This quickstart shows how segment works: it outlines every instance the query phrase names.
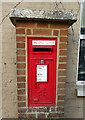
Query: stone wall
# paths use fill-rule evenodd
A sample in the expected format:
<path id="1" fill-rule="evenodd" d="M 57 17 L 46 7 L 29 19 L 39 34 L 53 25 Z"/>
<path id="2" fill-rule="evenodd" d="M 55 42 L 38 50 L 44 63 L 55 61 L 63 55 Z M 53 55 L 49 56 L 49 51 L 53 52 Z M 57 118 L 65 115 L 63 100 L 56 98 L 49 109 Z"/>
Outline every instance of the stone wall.
<path id="1" fill-rule="evenodd" d="M 2 25 L 0 25 L 0 120 L 2 117 Z M 0 2 L 0 21 L 1 23 L 2 13 L 2 4 Z"/>

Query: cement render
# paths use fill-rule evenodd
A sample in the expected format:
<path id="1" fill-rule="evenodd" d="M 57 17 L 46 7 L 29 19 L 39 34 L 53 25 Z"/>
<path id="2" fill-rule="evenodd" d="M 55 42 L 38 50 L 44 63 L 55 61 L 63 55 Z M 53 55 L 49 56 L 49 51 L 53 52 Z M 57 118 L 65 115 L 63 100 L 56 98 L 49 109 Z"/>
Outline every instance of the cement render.
<path id="1" fill-rule="evenodd" d="M 2 117 L 2 25 L 0 25 L 0 120 Z M 2 4 L 0 2 L 0 21 L 1 23 L 2 13 L 2 6 L 1 8 Z"/>
<path id="2" fill-rule="evenodd" d="M 2 42 L 2 44 L 3 48 L 2 47 L 2 52 L 0 52 L 0 58 L 2 55 L 2 62 L 3 68 L 0 70 L 4 70 L 2 72 L 2 83 L 3 81 L 2 91 L 0 89 L 0 93 L 2 92 L 2 96 L 0 95 L 0 101 L 2 97 L 2 113 L 3 118 L 17 118 L 17 99 L 16 94 L 17 96 L 16 76 L 16 47 L 15 38 L 16 34 L 15 31 L 15 27 L 14 27 L 9 19 L 9 17 L 7 17 L 2 24 L 2 41 L 1 43 L 0 41 L 0 46 Z M 83 97 L 77 97 L 76 94 L 76 75 L 77 57 L 77 49 L 78 45 L 79 25 L 79 13 L 78 16 L 78 20 L 73 26 L 73 32 L 70 26 L 69 30 L 68 51 L 68 56 L 67 73 L 66 88 L 65 107 L 65 118 L 83 118 Z M 54 3 L 32 3 L 34 2 L 29 3 L 25 3 L 23 2 L 16 8 L 23 9 L 36 9 L 53 10 L 54 8 Z M 2 8 L 3 11 L 2 12 L 3 18 L 16 4 L 17 3 L 13 3 L 7 2 L 9 3 L 3 3 Z M 69 4 L 69 3 L 63 3 L 64 6 L 66 10 L 72 10 L 77 13 L 77 12 L 79 8 L 78 3 L 73 3 L 75 2 L 71 3 L 70 2 L 70 7 Z M 59 9 L 62 10 L 62 6 L 60 4 Z M 0 77 L 1 79 L 1 75 L 0 73 Z M 0 108 L 0 112 L 1 114 L 1 110 Z M 0 105 L 1 107 L 1 102 Z M 1 46 L 0 48 L 1 50 Z"/>

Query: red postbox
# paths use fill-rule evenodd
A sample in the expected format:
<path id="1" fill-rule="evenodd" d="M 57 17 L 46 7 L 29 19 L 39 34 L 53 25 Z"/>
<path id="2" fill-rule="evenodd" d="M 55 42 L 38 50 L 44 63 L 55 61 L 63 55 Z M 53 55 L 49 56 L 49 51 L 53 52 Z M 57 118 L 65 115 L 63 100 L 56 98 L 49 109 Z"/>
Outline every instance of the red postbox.
<path id="1" fill-rule="evenodd" d="M 27 51 L 28 71 L 28 106 L 55 106 L 56 96 L 56 66 L 57 46 L 57 38 L 43 37 L 28 37 L 27 42 Z"/>

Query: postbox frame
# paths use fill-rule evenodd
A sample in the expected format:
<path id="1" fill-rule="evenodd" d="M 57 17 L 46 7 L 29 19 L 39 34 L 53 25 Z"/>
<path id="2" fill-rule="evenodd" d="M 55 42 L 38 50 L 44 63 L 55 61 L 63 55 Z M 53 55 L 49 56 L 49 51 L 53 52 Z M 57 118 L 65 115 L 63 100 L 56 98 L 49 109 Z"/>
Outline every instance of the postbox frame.
<path id="1" fill-rule="evenodd" d="M 56 67 L 57 68 L 57 48 L 58 48 L 58 38 L 57 37 L 27 37 L 27 80 L 28 80 L 28 106 L 30 106 L 30 107 L 39 107 L 39 106 L 56 106 L 56 82 L 57 80 L 56 80 L 56 73 L 57 73 Z M 54 102 L 52 104 L 49 103 L 48 104 L 39 104 L 39 105 L 34 104 L 32 105 L 32 104 L 29 104 L 29 95 L 30 93 L 29 92 L 30 92 L 30 90 L 29 87 L 31 83 L 30 83 L 30 81 L 29 81 L 29 72 L 28 71 L 29 71 L 29 55 L 28 54 L 29 53 L 29 50 L 28 49 L 29 49 L 29 41 L 31 39 L 31 40 L 34 40 L 37 39 L 37 40 L 49 40 L 50 41 L 50 40 L 55 40 L 55 45 L 56 45 L 55 60 L 54 61 L 55 61 L 55 72 L 54 72 L 54 75 L 55 75 L 54 79 L 55 78 L 55 81 L 54 81 L 55 83 L 54 84 L 55 84 L 54 90 L 55 89 L 55 91 L 54 91 L 54 97 L 53 98 L 54 98 Z M 47 47 L 52 49 L 52 46 L 51 45 L 50 46 L 43 46 L 47 48 Z M 52 54 L 52 51 L 51 52 L 46 52 L 46 53 L 44 53 L 45 54 L 49 53 L 49 54 Z M 34 53 L 32 52 L 32 54 L 40 54 L 39 52 L 38 53 L 36 52 Z M 34 45 L 32 46 L 33 48 L 37 48 Z M 42 45 L 41 44 L 39 48 L 42 48 Z M 41 65 L 47 65 L 47 64 L 41 64 Z M 47 67 L 47 70 L 48 70 L 48 67 Z M 44 81 L 41 82 L 44 83 Z M 36 59 L 38 59 L 37 57 Z M 44 60 L 46 60 L 46 58 Z M 52 58 L 50 58 L 52 60 Z M 47 73 L 47 75 L 49 74 Z M 39 81 L 38 83 L 40 83 Z M 43 54 L 43 53 L 40 53 Z M 49 59 L 48 59 L 49 60 Z M 37 65 L 37 64 L 36 64 Z M 48 65 L 49 66 L 49 65 Z M 47 81 L 48 82 L 48 81 Z M 45 83 L 46 83 L 46 82 Z"/>

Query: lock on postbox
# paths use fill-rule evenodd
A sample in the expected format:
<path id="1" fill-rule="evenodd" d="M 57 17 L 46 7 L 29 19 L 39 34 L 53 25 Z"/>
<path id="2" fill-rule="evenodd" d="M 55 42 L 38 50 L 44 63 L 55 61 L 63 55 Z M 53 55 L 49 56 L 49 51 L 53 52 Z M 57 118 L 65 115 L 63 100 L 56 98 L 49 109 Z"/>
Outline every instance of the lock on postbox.
<path id="1" fill-rule="evenodd" d="M 57 38 L 41 37 L 28 37 L 27 42 L 27 52 L 28 60 L 27 58 L 28 64 L 28 106 L 55 106 L 56 94 L 56 66 L 57 46 Z"/>

